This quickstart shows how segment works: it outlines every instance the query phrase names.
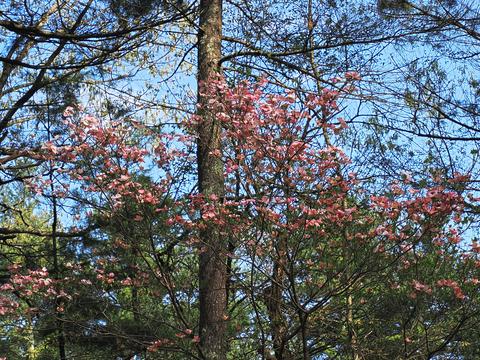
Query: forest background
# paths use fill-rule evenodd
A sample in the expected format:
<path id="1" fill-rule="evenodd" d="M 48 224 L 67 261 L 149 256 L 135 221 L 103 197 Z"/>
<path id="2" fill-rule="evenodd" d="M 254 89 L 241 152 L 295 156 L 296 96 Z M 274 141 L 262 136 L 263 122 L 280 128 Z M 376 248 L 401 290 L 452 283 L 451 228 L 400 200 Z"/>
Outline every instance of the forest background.
<path id="1" fill-rule="evenodd" d="M 480 12 L 478 1 L 456 0 L 397 1 L 271 0 L 212 0 L 190 1 L 156 0 L 5 0 L 0 6 L 0 261 L 0 357 L 20 359 L 479 359 L 480 247 L 477 242 L 479 206 L 479 76 Z"/>

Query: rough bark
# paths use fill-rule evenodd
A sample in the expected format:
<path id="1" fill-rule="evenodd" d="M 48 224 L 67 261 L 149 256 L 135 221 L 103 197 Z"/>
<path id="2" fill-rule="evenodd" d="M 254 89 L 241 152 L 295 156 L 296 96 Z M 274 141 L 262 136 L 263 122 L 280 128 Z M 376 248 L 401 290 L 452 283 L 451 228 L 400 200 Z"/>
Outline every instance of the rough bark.
<path id="1" fill-rule="evenodd" d="M 201 240 L 204 246 L 199 258 L 199 285 L 200 317 L 199 325 L 201 357 L 210 360 L 226 359 L 227 346 L 226 325 L 226 306 L 227 302 L 226 293 L 227 270 L 226 263 L 226 240 L 220 235 L 218 227 L 209 224 L 200 234 Z M 199 190 L 207 199 L 211 194 L 223 199 L 224 189 L 223 166 L 221 160 L 213 154 L 221 150 L 221 128 L 214 114 L 200 111 L 199 115 L 204 119 L 198 129 L 197 153 Z M 222 15 L 222 0 L 201 0 L 200 5 L 200 25 L 198 48 L 198 84 L 206 83 L 211 78 L 216 76 L 220 70 L 219 63 L 221 55 Z M 199 94 L 199 105 L 207 101 Z"/>
<path id="2" fill-rule="evenodd" d="M 282 314 L 282 308 L 284 301 L 282 294 L 286 277 L 285 271 L 287 247 L 287 239 L 285 236 L 281 236 L 278 240 L 277 247 L 277 254 L 278 258 L 275 260 L 271 280 L 271 285 L 266 291 L 265 301 L 268 313 L 270 323 L 273 348 L 276 360 L 290 360 L 294 358 L 288 348 L 287 338 L 288 330 L 287 324 Z"/>

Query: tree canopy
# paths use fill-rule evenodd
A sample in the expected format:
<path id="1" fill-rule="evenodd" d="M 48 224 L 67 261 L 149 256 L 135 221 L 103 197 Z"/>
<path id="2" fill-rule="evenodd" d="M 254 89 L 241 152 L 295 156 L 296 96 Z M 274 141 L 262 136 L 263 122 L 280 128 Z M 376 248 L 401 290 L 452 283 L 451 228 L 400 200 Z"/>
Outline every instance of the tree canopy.
<path id="1" fill-rule="evenodd" d="M 355 359 L 478 359 L 480 250 L 477 232 L 479 201 L 478 71 L 479 11 L 476 1 L 197 0 L 119 0 L 9 0 L 0 5 L 0 190 L 0 358 L 15 359 L 259 359 L 278 360 Z"/>

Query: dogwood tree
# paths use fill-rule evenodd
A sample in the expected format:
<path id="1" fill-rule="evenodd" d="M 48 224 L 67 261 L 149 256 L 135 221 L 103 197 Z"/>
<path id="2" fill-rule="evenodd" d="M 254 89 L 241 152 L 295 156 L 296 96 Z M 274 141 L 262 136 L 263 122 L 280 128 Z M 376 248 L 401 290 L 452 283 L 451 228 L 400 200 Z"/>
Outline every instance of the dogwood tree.
<path id="1" fill-rule="evenodd" d="M 330 141 L 347 126 L 340 113 L 342 97 L 355 90 L 359 75 L 349 72 L 345 77 L 331 80 L 337 85 L 299 99 L 293 91 L 275 94 L 266 91 L 267 79 L 253 84 L 243 82 L 232 88 L 220 76 L 211 79 L 200 88 L 204 100 L 199 113 L 161 132 L 128 119 L 113 120 L 95 116 L 77 105 L 64 111 L 65 132 L 35 149 L 25 149 L 53 169 L 55 176 L 37 175 L 26 184 L 39 198 L 55 196 L 75 212 L 61 220 L 73 227 L 65 232 L 77 237 L 78 245 L 65 277 L 51 276 L 48 268 L 30 269 L 12 261 L 9 280 L 2 286 L 2 315 L 14 319 L 39 316 L 46 311 L 65 322 L 66 350 L 85 339 L 102 341 L 120 356 L 142 356 L 165 358 L 207 358 L 199 325 L 198 254 L 206 254 L 225 266 L 225 310 L 221 313 L 228 355 L 235 358 L 306 359 L 335 357 L 356 359 L 387 356 L 433 358 L 436 354 L 453 356 L 475 350 L 467 339 L 474 326 L 478 307 L 479 245 L 461 240 L 464 200 L 457 186 L 468 179 L 459 173 L 452 179 L 436 178 L 422 183 L 408 176 L 373 197 L 364 192 L 363 181 L 348 171 L 349 158 Z M 221 166 L 225 187 L 222 196 L 197 192 L 194 147 L 196 131 L 212 115 L 221 125 L 221 147 L 209 152 Z M 201 235 L 207 228 L 217 228 L 221 246 L 213 250 Z M 77 308 L 89 295 L 95 305 L 90 313 Z M 77 339 L 67 336 L 82 327 L 87 333 Z M 107 341 L 108 335 L 123 341 Z"/>

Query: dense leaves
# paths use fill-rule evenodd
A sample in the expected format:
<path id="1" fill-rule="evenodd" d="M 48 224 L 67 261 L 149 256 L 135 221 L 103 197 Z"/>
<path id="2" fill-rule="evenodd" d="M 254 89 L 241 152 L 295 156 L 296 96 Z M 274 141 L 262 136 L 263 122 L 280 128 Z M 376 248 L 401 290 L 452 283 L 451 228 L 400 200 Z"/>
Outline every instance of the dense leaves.
<path id="1" fill-rule="evenodd" d="M 337 115 L 340 98 L 355 89 L 352 83 L 360 78 L 349 73 L 338 90 L 324 89 L 320 95 L 311 94 L 301 104 L 293 92 L 276 95 L 265 93 L 266 80 L 253 85 L 245 82 L 232 89 L 219 77 L 202 86 L 203 94 L 210 99 L 203 111 L 217 114 L 223 126 L 223 151 L 217 155 L 225 166 L 226 191 L 223 199 L 211 194 L 208 198 L 185 189 L 192 187 L 189 149 L 192 145 L 189 133 L 203 121 L 198 115 L 185 121 L 182 133 L 158 133 L 135 123 L 97 118 L 72 107 L 64 111 L 66 132 L 32 151 L 40 159 L 50 162 L 56 175 L 52 184 L 49 174 L 32 177 L 28 186 L 34 194 L 48 196 L 50 187 L 57 198 L 81 205 L 75 219 L 96 230 L 78 235 L 81 240 L 66 266 L 66 276 L 52 279 L 46 269 L 30 270 L 12 264 L 9 280 L 2 287 L 2 313 L 14 319 L 29 313 L 36 317 L 31 325 L 41 329 L 47 318 L 40 306 L 62 315 L 63 331 L 74 351 L 86 341 L 92 346 L 109 347 L 120 356 L 150 352 L 165 358 L 170 352 L 191 356 L 201 338 L 196 328 L 198 294 L 195 283 L 195 254 L 206 250 L 198 234 L 210 223 L 220 227 L 225 244 L 229 272 L 228 289 L 229 306 L 223 320 L 229 323 L 230 349 L 235 356 L 293 358 L 293 354 L 379 358 L 395 356 L 410 358 L 474 351 L 469 344 L 452 342 L 472 330 L 478 307 L 478 245 L 467 248 L 461 240 L 458 225 L 463 217 L 464 199 L 454 186 L 468 179 L 458 174 L 452 180 L 434 179 L 431 186 L 420 188 L 408 177 L 375 196 L 364 194 L 362 181 L 353 173 L 346 173 L 350 159 L 329 141 L 348 125 Z M 81 328 L 85 330 L 81 338 L 69 335 Z"/>
<path id="2" fill-rule="evenodd" d="M 480 262 L 476 228 L 478 212 L 477 78 L 478 12 L 475 2 L 461 1 L 222 1 L 13 1 L 0 5 L 1 54 L 0 109 L 0 358 L 27 359 L 153 359 L 478 359 Z"/>

